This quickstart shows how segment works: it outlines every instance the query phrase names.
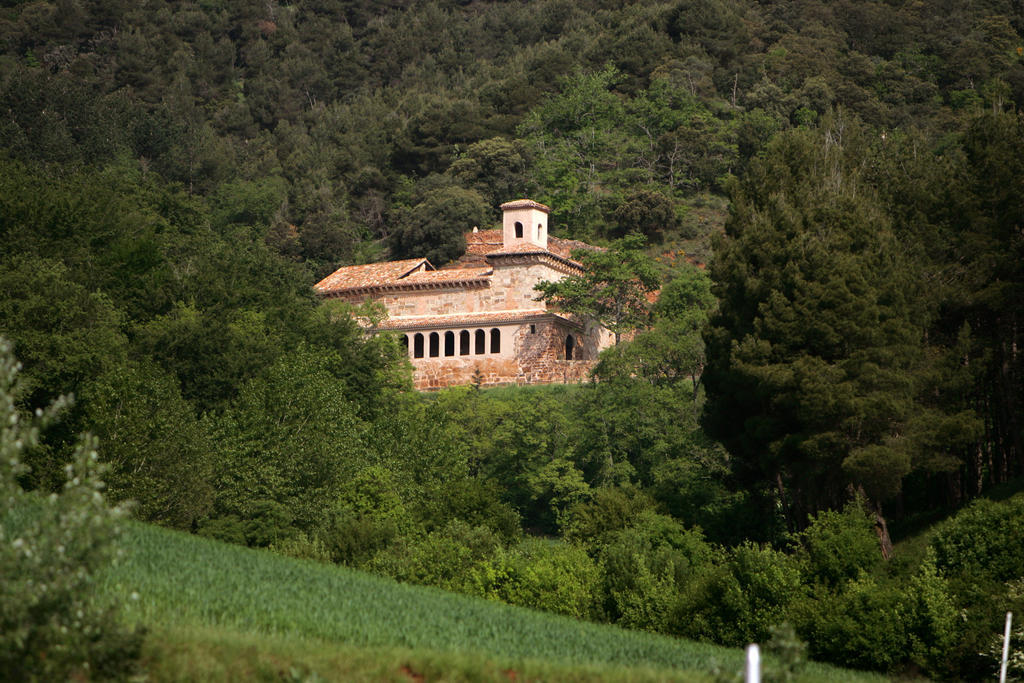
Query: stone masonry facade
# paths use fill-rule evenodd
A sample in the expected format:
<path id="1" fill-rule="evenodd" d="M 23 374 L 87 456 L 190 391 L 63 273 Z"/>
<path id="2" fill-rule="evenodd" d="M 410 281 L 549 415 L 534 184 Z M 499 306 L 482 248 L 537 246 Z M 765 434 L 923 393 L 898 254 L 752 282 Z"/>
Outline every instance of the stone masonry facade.
<path id="1" fill-rule="evenodd" d="M 573 249 L 594 247 L 548 236 L 548 208 L 529 199 L 503 204 L 503 229 L 468 232 L 466 253 L 461 259 L 438 270 L 424 258 L 340 268 L 315 286 L 320 296 L 360 303 L 369 300 L 381 303 L 389 314 L 372 331 L 397 333 L 405 347 L 414 370 L 414 386 L 420 390 L 434 390 L 449 386 L 476 383 L 487 386 L 586 382 L 600 351 L 611 343 L 611 334 L 605 329 L 550 309 L 538 299 L 534 286 L 541 281 L 552 281 L 583 272 L 582 266 L 571 258 Z"/>
<path id="2" fill-rule="evenodd" d="M 550 321 L 521 325 L 509 325 L 499 329 L 503 340 L 510 339 L 513 349 L 507 354 L 502 353 L 474 355 L 472 345 L 469 354 L 461 355 L 457 341 L 454 356 L 444 356 L 444 342 L 440 341 L 440 352 L 437 358 L 429 357 L 429 336 L 424 341 L 424 358 L 414 358 L 415 346 L 414 333 L 403 333 L 410 349 L 410 358 L 414 367 L 414 385 L 419 390 L 432 390 L 455 385 L 465 385 L 477 382 L 484 387 L 516 384 L 576 383 L 586 381 L 596 361 L 593 357 L 566 360 L 564 346 L 566 337 L 577 330 L 567 330 Z M 464 330 L 457 330 L 456 338 Z"/>

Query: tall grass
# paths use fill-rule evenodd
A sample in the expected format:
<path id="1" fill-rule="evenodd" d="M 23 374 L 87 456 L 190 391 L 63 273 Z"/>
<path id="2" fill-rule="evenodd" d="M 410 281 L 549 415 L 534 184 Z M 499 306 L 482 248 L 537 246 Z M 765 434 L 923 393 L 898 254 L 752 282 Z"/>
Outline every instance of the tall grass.
<path id="1" fill-rule="evenodd" d="M 327 565 L 293 559 L 136 523 L 127 533 L 125 555 L 103 578 L 103 590 L 123 601 L 127 618 L 162 627 L 193 624 L 220 627 L 236 632 L 257 632 L 280 636 L 297 636 L 357 646 L 395 647 L 463 654 L 479 654 L 506 659 L 552 660 L 568 664 L 658 668 L 709 671 L 718 667 L 739 672 L 744 658 L 740 651 L 578 621 L 427 588 L 399 584 L 376 576 Z M 852 674 L 822 667 L 815 670 L 831 680 L 853 680 Z"/>

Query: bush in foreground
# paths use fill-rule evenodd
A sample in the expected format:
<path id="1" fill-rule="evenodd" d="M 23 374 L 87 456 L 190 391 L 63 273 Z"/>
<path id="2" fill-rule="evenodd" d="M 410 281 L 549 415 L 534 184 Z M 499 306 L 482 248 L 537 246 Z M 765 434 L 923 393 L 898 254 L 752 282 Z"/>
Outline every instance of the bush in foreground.
<path id="1" fill-rule="evenodd" d="M 7 680 L 56 680 L 72 678 L 118 679 L 134 672 L 142 641 L 142 632 L 124 630 L 119 624 L 113 607 L 94 599 L 95 572 L 112 559 L 124 509 L 105 505 L 95 438 L 83 438 L 75 450 L 73 462 L 66 467 L 67 480 L 62 491 L 42 499 L 24 490 L 17 479 L 28 472 L 21 456 L 38 445 L 39 431 L 70 402 L 60 399 L 46 410 L 37 410 L 34 419 L 24 421 L 16 408 L 14 394 L 19 367 L 6 340 L 0 339 L 0 542 L 0 668 Z"/>

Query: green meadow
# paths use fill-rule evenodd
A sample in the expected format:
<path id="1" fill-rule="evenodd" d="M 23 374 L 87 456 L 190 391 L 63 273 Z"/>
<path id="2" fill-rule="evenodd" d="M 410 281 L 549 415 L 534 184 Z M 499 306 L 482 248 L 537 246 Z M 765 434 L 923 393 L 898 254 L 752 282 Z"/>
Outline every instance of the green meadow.
<path id="1" fill-rule="evenodd" d="M 743 669 L 743 651 L 584 622 L 432 589 L 401 584 L 369 574 L 227 544 L 134 522 L 125 537 L 123 558 L 100 578 L 102 592 L 121 603 L 127 619 L 150 629 L 145 658 L 151 677 L 157 680 L 210 678 L 225 679 L 296 677 L 300 679 L 380 679 L 425 676 L 431 680 L 472 680 L 521 675 L 538 679 L 682 680 L 731 678 Z M 807 680 L 881 680 L 877 677 L 811 664 L 800 675 Z"/>

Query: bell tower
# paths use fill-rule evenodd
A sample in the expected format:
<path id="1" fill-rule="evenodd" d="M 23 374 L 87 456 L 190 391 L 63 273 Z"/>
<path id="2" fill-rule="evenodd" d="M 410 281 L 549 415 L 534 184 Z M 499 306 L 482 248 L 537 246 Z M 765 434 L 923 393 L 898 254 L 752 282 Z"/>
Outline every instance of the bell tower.
<path id="1" fill-rule="evenodd" d="M 513 243 L 524 241 L 546 250 L 548 239 L 548 216 L 550 211 L 549 207 L 529 199 L 522 199 L 504 203 L 500 207 L 503 212 L 502 235 L 504 248 L 509 248 Z"/>

